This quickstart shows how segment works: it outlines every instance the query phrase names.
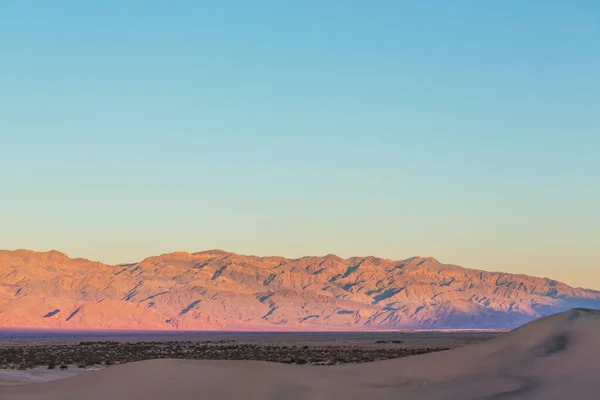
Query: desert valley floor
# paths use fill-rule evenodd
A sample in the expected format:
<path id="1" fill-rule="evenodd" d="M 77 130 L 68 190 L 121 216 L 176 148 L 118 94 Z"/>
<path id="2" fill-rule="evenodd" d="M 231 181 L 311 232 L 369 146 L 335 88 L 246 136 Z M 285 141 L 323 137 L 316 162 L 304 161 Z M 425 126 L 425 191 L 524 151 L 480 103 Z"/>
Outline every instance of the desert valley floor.
<path id="1" fill-rule="evenodd" d="M 114 365 L 160 358 L 211 360 L 248 360 L 277 362 L 291 364 L 331 365 L 369 362 L 448 350 L 488 340 L 503 334 L 499 332 L 470 331 L 452 332 L 307 332 L 303 333 L 257 332 L 252 333 L 238 332 L 123 332 L 117 333 L 103 332 L 18 331 L 6 330 L 0 332 L 0 385 L 34 382 L 38 382 L 77 375 Z"/>
<path id="2" fill-rule="evenodd" d="M 77 365 L 69 365 L 62 373 L 76 376 L 44 382 L 39 381 L 54 379 L 62 372 L 54 372 L 35 383 L 17 382 L 20 373 L 29 375 L 32 382 L 41 369 L 12 371 L 13 381 L 7 374 L 0 392 L 1 400 L 23 400 L 78 399 L 105 400 L 134 399 L 155 400 L 167 398 L 178 399 L 321 399 L 497 400 L 502 399 L 522 400 L 597 399 L 600 388 L 598 368 L 600 357 L 600 311 L 576 309 L 540 319 L 498 337 L 482 336 L 474 339 L 461 333 L 427 334 L 423 337 L 400 334 L 380 333 L 378 337 L 360 334 L 350 338 L 336 339 L 326 343 L 310 334 L 289 335 L 282 343 L 281 336 L 272 336 L 269 343 L 251 343 L 256 338 L 229 337 L 216 342 L 212 339 L 179 341 L 143 340 L 86 341 L 77 343 L 72 338 L 62 342 L 56 338 L 46 339 L 46 347 L 58 346 L 73 347 L 113 346 L 128 355 L 138 346 L 159 346 L 169 342 L 172 350 L 195 353 L 195 346 L 212 348 L 215 354 L 226 352 L 240 352 L 243 346 L 272 347 L 282 351 L 285 346 L 300 353 L 316 346 L 325 348 L 338 347 L 342 353 L 354 346 L 367 352 L 380 346 L 387 354 L 401 348 L 429 347 L 430 353 L 370 362 L 352 359 L 331 365 L 310 365 L 311 361 L 287 363 L 250 360 L 232 360 L 222 356 L 217 359 L 180 359 L 167 355 L 162 359 L 129 362 L 100 369 L 93 367 L 85 373 L 77 373 Z M 4 340 L 3 360 L 15 350 L 30 361 L 33 347 L 23 353 L 23 348 L 40 345 L 39 339 Z M 126 342 L 135 347 L 124 350 Z M 452 342 L 455 348 L 446 350 Z M 290 344 L 292 336 L 297 344 Z"/>

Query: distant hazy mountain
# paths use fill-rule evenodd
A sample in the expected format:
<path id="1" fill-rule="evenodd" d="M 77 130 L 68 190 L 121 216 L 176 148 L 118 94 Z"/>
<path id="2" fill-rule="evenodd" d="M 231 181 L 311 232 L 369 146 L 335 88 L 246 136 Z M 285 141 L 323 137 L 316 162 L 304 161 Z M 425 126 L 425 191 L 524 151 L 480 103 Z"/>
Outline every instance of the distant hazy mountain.
<path id="1" fill-rule="evenodd" d="M 517 326 L 538 317 L 577 307 L 600 308 L 600 292 L 572 287 L 549 279 L 468 269 L 441 263 L 434 259 L 416 257 L 400 261 L 369 257 L 340 258 L 333 256 L 294 258 L 244 256 L 217 250 L 194 253 L 174 253 L 148 258 L 136 264 L 111 266 L 82 259 L 72 259 L 60 252 L 0 251 L 0 327 L 115 328 L 146 329 L 201 329 L 294 330 L 430 328 L 504 328 Z"/>

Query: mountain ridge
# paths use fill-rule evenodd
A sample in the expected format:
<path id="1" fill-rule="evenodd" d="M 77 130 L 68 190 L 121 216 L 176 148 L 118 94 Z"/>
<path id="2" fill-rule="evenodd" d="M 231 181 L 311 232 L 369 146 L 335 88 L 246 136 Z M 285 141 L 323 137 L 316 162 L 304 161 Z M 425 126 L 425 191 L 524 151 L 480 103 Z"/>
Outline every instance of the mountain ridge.
<path id="1" fill-rule="evenodd" d="M 502 329 L 515 327 L 543 316 L 577 307 L 600 308 L 600 291 L 572 287 L 552 279 L 471 269 L 441 263 L 433 257 L 413 257 L 403 260 L 392 260 L 372 256 L 343 258 L 332 254 L 297 258 L 247 256 L 216 249 L 191 253 L 175 252 L 148 257 L 136 263 L 109 265 L 81 258 L 71 258 L 59 251 L 0 250 L 0 327 L 70 328 L 75 329 L 255 329 L 259 330 L 388 329 Z"/>

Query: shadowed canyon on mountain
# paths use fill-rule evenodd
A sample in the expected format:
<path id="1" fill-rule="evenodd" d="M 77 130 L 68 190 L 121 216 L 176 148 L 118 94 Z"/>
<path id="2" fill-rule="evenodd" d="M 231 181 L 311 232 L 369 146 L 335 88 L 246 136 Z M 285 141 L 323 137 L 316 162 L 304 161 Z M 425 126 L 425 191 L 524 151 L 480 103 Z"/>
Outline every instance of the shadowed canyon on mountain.
<path id="1" fill-rule="evenodd" d="M 190 253 L 179 252 L 147 258 L 139 263 L 113 266 L 78 258 L 74 260 L 57 251 L 44 252 L 18 251 L 0 251 L 0 326 L 9 327 L 92 329 L 102 328 L 129 329 L 244 330 L 417 329 L 512 328 L 543 316 L 577 307 L 600 308 L 600 292 L 572 287 L 550 279 L 469 269 L 441 263 L 434 259 L 416 257 L 400 261 L 369 257 L 340 258 L 332 255 L 294 259 L 237 255 L 219 250 Z"/>

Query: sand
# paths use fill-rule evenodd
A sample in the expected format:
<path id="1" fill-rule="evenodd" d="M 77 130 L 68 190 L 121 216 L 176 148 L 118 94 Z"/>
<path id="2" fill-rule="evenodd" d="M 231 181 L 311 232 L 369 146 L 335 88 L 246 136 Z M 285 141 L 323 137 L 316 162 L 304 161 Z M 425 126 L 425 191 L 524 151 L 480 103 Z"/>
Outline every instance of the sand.
<path id="1" fill-rule="evenodd" d="M 50 382 L 26 385 L 0 387 L 0 400 L 65 399 L 115 400 L 124 399 L 156 400 L 163 399 L 345 399 L 476 400 L 526 399 L 531 400 L 596 399 L 600 397 L 600 312 L 578 309 L 538 320 L 501 337 L 479 344 L 440 353 L 362 364 L 331 366 L 307 366 L 248 361 L 223 361 L 155 360 L 126 364 L 70 378 Z"/>
<path id="2" fill-rule="evenodd" d="M 28 383 L 36 383 L 47 382 L 55 380 L 68 378 L 101 369 L 100 367 L 82 369 L 84 368 L 79 368 L 75 365 L 69 365 L 67 370 L 60 370 L 58 367 L 51 370 L 46 367 L 38 367 L 26 370 L 8 369 L 0 369 L 0 386 L 14 385 Z"/>

